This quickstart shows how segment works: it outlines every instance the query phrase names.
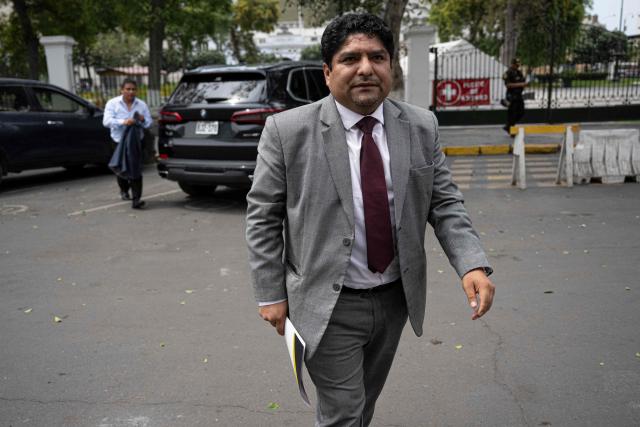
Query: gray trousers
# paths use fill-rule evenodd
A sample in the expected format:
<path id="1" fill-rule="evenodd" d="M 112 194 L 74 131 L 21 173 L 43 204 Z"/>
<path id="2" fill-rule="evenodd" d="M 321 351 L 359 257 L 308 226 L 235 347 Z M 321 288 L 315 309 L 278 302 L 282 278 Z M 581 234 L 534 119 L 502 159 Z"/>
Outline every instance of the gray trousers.
<path id="1" fill-rule="evenodd" d="M 376 400 L 381 392 L 392 364 L 401 334 L 407 319 L 407 307 L 400 280 L 376 290 L 368 291 L 359 291 L 343 289 L 334 309 L 329 323 L 317 350 L 312 357 L 306 361 L 306 366 L 317 391 L 316 427 L 339 427 L 368 426 L 373 416 Z"/>

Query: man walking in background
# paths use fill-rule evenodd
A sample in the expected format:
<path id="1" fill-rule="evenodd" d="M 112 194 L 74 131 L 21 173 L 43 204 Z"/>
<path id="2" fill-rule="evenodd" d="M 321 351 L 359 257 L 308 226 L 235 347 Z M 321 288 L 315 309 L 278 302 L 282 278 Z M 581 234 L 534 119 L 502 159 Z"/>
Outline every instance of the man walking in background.
<path id="1" fill-rule="evenodd" d="M 125 79 L 121 85 L 121 95 L 110 100 L 106 103 L 103 119 L 103 125 L 111 130 L 110 134 L 114 144 L 122 144 L 128 129 L 137 133 L 129 136 L 135 139 L 136 147 L 130 147 L 127 154 L 133 154 L 127 157 L 130 163 L 127 175 L 116 174 L 122 200 L 132 200 L 132 208 L 139 209 L 144 208 L 145 202 L 141 201 L 142 189 L 142 177 L 141 173 L 143 158 L 142 144 L 144 135 L 144 128 L 149 128 L 152 123 L 151 115 L 148 107 L 145 102 L 136 97 L 137 85 L 133 79 Z M 116 154 L 125 148 L 121 146 L 116 148 Z M 133 195 L 128 194 L 130 188 Z"/>
<path id="2" fill-rule="evenodd" d="M 416 334 L 421 336 L 426 304 L 426 263 L 424 245 L 426 223 L 430 222 L 453 267 L 462 279 L 462 285 L 476 320 L 490 309 L 495 288 L 486 275 L 492 272 L 463 204 L 462 196 L 452 180 L 439 144 L 436 119 L 429 111 L 387 98 L 392 82 L 391 67 L 394 44 L 391 32 L 380 18 L 366 14 L 346 14 L 331 21 L 322 37 L 323 69 L 331 95 L 317 102 L 269 117 L 260 140 L 253 184 L 247 198 L 247 238 L 252 281 L 260 315 L 282 335 L 287 314 L 307 344 L 306 364 L 317 391 L 316 426 L 367 426 L 372 420 L 376 401 L 387 378 L 404 325 L 408 317 Z"/>

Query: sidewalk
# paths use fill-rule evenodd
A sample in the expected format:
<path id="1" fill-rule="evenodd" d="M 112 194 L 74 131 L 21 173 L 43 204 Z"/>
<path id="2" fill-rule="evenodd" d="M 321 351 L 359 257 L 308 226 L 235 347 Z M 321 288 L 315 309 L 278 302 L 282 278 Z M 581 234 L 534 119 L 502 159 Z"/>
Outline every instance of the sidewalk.
<path id="1" fill-rule="evenodd" d="M 473 155 L 509 154 L 513 140 L 502 128 L 502 125 L 484 125 L 482 126 L 446 126 L 440 127 L 440 142 L 446 154 L 450 156 Z M 532 135 L 526 137 L 526 153 L 531 154 L 559 153 L 562 135 Z M 599 130 L 629 128 L 640 129 L 640 121 L 633 122 L 598 122 L 580 123 L 581 130 Z"/>

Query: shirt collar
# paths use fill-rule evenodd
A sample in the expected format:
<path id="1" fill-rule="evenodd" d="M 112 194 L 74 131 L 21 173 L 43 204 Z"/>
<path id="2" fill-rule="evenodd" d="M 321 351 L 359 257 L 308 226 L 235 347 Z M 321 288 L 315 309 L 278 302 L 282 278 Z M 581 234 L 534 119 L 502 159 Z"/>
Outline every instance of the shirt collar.
<path id="1" fill-rule="evenodd" d="M 364 116 L 349 109 L 341 104 L 336 100 L 335 103 L 341 119 L 345 128 L 345 130 L 349 130 L 357 124 Z M 370 116 L 374 117 L 376 119 L 384 126 L 383 101 L 378 107 Z"/>
<path id="2" fill-rule="evenodd" d="M 123 95 L 120 95 L 119 98 L 119 102 L 125 105 L 127 104 L 124 102 Z M 133 100 L 132 105 L 132 106 L 136 104 L 138 101 L 137 95 Z"/>

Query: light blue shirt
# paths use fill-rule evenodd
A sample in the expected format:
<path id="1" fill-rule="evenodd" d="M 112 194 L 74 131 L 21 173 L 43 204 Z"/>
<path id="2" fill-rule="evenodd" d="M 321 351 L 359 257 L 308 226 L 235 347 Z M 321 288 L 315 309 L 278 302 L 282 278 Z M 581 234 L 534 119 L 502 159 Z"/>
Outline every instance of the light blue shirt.
<path id="1" fill-rule="evenodd" d="M 108 101 L 105 107 L 103 119 L 103 125 L 110 129 L 110 137 L 117 143 L 121 142 L 127 126 L 123 123 L 128 119 L 133 118 L 136 112 L 144 118 L 143 127 L 148 129 L 152 123 L 151 113 L 146 103 L 135 97 L 130 110 L 129 110 L 121 95 Z M 142 138 L 144 130 L 140 129 L 141 134 L 140 137 Z"/>

